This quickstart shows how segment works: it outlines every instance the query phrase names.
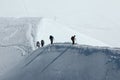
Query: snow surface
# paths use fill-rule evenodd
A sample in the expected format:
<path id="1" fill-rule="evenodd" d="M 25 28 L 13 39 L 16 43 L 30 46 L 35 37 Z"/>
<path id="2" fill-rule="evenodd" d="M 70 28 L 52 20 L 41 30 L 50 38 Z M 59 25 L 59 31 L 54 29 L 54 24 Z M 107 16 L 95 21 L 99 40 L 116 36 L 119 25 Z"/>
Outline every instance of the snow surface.
<path id="1" fill-rule="evenodd" d="M 36 31 L 38 23 L 38 21 L 41 19 L 37 18 L 18 18 L 20 19 L 14 18 L 0 18 L 0 76 L 4 72 L 8 70 L 18 63 L 18 62 L 24 58 L 23 55 L 28 54 L 26 53 L 31 53 L 35 48 L 34 44 L 35 40 Z"/>
<path id="2" fill-rule="evenodd" d="M 95 47 L 86 45 L 71 45 L 71 43 L 55 43 L 57 44 L 49 45 L 48 45 L 42 48 L 40 48 L 34 51 L 33 54 L 29 55 L 28 57 L 24 59 L 15 67 L 2 76 L 1 75 L 0 80 L 119 80 L 120 78 L 120 49 L 118 48 L 99 47 Z"/>
<path id="3" fill-rule="evenodd" d="M 0 75 L 7 71 L 16 65 L 23 59 L 28 55 L 25 56 L 25 54 L 32 53 L 36 48 L 35 44 L 38 39 L 39 41 L 44 38 L 46 46 L 48 43 L 49 45 L 49 35 L 53 35 L 55 38 L 54 42 L 71 42 L 70 39 L 71 36 L 75 34 L 76 36 L 77 43 L 82 44 L 92 45 L 97 46 L 110 46 L 100 41 L 87 36 L 79 32 L 77 32 L 64 25 L 62 25 L 58 23 L 55 21 L 48 19 L 33 17 L 26 18 L 28 17 L 25 18 L 0 18 Z"/>
<path id="4" fill-rule="evenodd" d="M 40 21 L 40 25 L 39 23 L 38 28 L 37 36 L 36 40 L 40 41 L 41 39 L 45 40 L 45 43 L 48 44 L 50 43 L 49 39 L 49 35 L 53 35 L 55 38 L 55 42 L 71 42 L 71 36 L 76 35 L 76 39 L 77 43 L 82 44 L 92 45 L 97 46 L 111 46 L 109 45 L 108 45 L 100 41 L 90 37 L 81 33 L 77 31 L 73 30 L 67 26 L 65 25 L 63 25 L 53 20 L 44 18 Z"/>

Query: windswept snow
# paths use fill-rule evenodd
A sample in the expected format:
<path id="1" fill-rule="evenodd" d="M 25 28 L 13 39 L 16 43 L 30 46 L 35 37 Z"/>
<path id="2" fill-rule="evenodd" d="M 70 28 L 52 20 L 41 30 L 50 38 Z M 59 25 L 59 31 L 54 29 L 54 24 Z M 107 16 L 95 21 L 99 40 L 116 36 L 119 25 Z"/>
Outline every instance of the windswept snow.
<path id="1" fill-rule="evenodd" d="M 23 55 L 30 53 L 32 53 L 36 48 L 35 44 L 37 40 L 39 41 L 44 38 L 46 46 L 48 43 L 49 45 L 49 35 L 53 35 L 55 38 L 54 42 L 71 42 L 70 38 L 72 35 L 76 35 L 76 42 L 80 44 L 84 44 L 98 46 L 110 46 L 100 41 L 87 36 L 77 31 L 75 31 L 71 29 L 67 26 L 60 24 L 57 22 L 49 19 L 41 18 L 33 17 L 35 18 L 30 17 L 32 18 L 0 18 L 0 74 L 2 74 L 10 69 L 17 64 L 25 57 L 27 57 Z"/>
<path id="2" fill-rule="evenodd" d="M 111 46 L 109 45 L 108 45 L 100 41 L 85 35 L 77 31 L 73 30 L 67 26 L 60 24 L 57 22 L 53 20 L 49 19 L 45 19 L 43 18 L 40 22 L 39 27 L 38 25 L 38 30 L 36 40 L 38 40 L 38 41 L 42 39 L 45 40 L 46 45 L 47 44 L 51 43 L 49 41 L 49 35 L 53 35 L 55 38 L 55 40 L 53 41 L 58 42 L 71 42 L 71 36 L 76 35 L 76 40 L 78 44 L 84 44 L 98 46 Z"/>
<path id="3" fill-rule="evenodd" d="M 69 43 L 57 43 L 53 45 L 49 45 L 42 48 L 40 48 L 33 52 L 33 54 L 32 54 L 23 60 L 15 67 L 2 76 L 1 75 L 0 80 L 119 80 L 120 78 L 120 49 L 111 48 L 103 47 L 96 47 L 84 45 L 72 45 Z M 114 55 L 114 59 L 113 57 Z"/>
<path id="4" fill-rule="evenodd" d="M 34 49 L 35 51 L 35 44 L 34 46 L 35 40 L 36 31 L 38 23 L 40 20 L 40 18 L 18 18 L 20 19 L 14 18 L 0 18 L 0 74 L 4 74 L 2 73 L 8 70 L 14 66 L 14 65 L 19 64 L 17 63 L 25 57 L 22 56 L 28 53 L 31 53 Z"/>

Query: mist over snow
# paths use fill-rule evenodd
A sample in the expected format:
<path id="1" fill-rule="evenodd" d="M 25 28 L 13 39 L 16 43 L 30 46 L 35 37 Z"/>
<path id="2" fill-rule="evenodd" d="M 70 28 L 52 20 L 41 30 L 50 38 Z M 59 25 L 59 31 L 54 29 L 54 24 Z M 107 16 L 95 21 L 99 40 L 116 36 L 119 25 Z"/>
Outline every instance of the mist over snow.
<path id="1" fill-rule="evenodd" d="M 34 49 L 35 51 L 35 44 L 34 46 L 36 32 L 37 26 L 40 19 L 38 18 L 18 18 L 20 19 L 14 18 L 0 18 L 0 74 L 1 74 L 6 71 L 13 67 L 14 65 L 19 64 L 17 63 L 25 57 L 22 57 L 26 54 L 31 53 Z"/>
<path id="2" fill-rule="evenodd" d="M 18 0 L 0 0 L 0 17 L 40 17 L 53 18 L 64 25 L 65 24 L 69 26 L 71 28 L 78 31 L 79 33 L 79 31 L 84 34 L 106 43 L 115 47 L 120 47 L 120 38 L 118 34 L 120 34 L 120 12 L 120 1 L 118 0 L 79 0 L 57 0 Z"/>
<path id="3" fill-rule="evenodd" d="M 119 38 L 120 30 L 120 0 L 0 0 L 0 80 L 119 80 L 120 78 L 120 36 Z M 42 48 L 36 48 L 36 42 L 41 40 L 45 40 L 45 46 Z M 71 36 L 76 35 L 76 44 L 71 46 Z M 49 35 L 54 35 L 54 44 L 50 45 Z"/>
<path id="4" fill-rule="evenodd" d="M 57 22 L 51 19 L 43 18 L 42 18 L 39 25 L 38 26 L 37 34 L 36 38 L 36 42 L 37 40 L 40 41 L 41 39 L 45 40 L 45 44 L 49 44 L 50 43 L 49 36 L 49 35 L 53 35 L 55 39 L 54 41 L 57 42 L 71 42 L 71 36 L 76 35 L 76 40 L 78 44 L 84 44 L 98 46 L 111 46 L 104 43 L 101 41 L 95 39 L 91 37 L 85 35 L 77 31 L 73 30 L 70 28 L 69 27 L 69 26 L 64 25 Z"/>
<path id="5" fill-rule="evenodd" d="M 0 18 L 0 75 L 4 75 L 6 73 L 10 74 L 7 72 L 12 69 L 23 61 L 29 56 L 33 57 L 33 58 L 35 57 L 30 55 L 34 53 L 33 51 L 37 49 L 36 46 L 36 41 L 45 40 L 45 45 L 47 45 L 50 43 L 49 39 L 49 35 L 53 35 L 55 39 L 54 40 L 55 43 L 71 43 L 71 36 L 76 35 L 76 40 L 77 44 L 86 45 L 98 46 L 111 47 L 111 45 L 102 42 L 102 41 L 95 39 L 80 32 L 72 29 L 68 26 L 61 24 L 58 22 L 54 20 L 45 18 L 32 17 L 18 18 L 14 18 L 10 17 L 12 18 Z M 39 54 L 39 51 L 38 53 L 35 54 Z M 23 65 L 22 63 L 21 66 Z"/>

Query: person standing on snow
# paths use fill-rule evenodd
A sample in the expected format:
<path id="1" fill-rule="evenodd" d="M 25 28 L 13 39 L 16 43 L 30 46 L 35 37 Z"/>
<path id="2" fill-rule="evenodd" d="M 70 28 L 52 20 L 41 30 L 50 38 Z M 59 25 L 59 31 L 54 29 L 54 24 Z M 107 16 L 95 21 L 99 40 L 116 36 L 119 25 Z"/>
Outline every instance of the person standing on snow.
<path id="1" fill-rule="evenodd" d="M 75 42 L 75 38 L 76 36 L 75 35 L 71 37 L 72 43 L 74 46 Z"/>
<path id="2" fill-rule="evenodd" d="M 51 44 L 53 44 L 54 37 L 51 35 L 49 37 Z"/>
<path id="3" fill-rule="evenodd" d="M 41 40 L 41 47 L 43 47 L 45 42 L 43 41 L 45 40 Z"/>
<path id="4" fill-rule="evenodd" d="M 37 40 L 36 45 L 39 49 L 40 45 L 40 42 L 38 41 Z"/>

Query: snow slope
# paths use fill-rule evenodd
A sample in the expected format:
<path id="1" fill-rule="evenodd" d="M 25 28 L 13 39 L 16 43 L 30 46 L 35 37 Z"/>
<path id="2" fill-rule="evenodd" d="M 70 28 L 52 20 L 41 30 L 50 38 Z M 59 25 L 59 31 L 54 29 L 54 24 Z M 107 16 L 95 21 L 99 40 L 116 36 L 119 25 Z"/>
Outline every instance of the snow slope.
<path id="1" fill-rule="evenodd" d="M 76 39 L 77 43 L 82 44 L 92 45 L 97 46 L 111 46 L 109 45 L 108 45 L 100 41 L 88 36 L 81 33 L 77 31 L 73 30 L 70 28 L 69 27 L 69 26 L 64 25 L 60 24 L 57 22 L 53 20 L 44 18 L 40 21 L 40 24 L 38 26 L 38 30 L 36 40 L 41 41 L 39 40 L 44 39 L 46 44 L 47 44 L 51 43 L 49 41 L 49 35 L 53 35 L 55 38 L 55 42 L 71 42 L 71 36 L 76 35 Z"/>
<path id="2" fill-rule="evenodd" d="M 19 63 L 19 65 L 18 65 L 11 70 L 7 72 L 7 73 L 0 77 L 0 80 L 119 80 L 120 78 L 120 49 L 118 48 L 99 47 L 95 47 L 86 45 L 72 45 L 69 43 L 57 43 L 53 45 L 48 45 L 42 48 L 40 48 L 34 51 L 33 54 L 32 54 Z"/>
<path id="3" fill-rule="evenodd" d="M 64 25 L 57 23 L 57 22 L 50 19 L 40 18 L 35 17 L 19 18 L 2 18 L 1 16 L 0 21 L 0 75 L 7 71 L 16 65 L 24 58 L 28 56 L 29 55 L 23 56 L 24 55 L 30 53 L 32 53 L 36 48 L 35 44 L 38 39 L 39 41 L 44 38 L 46 46 L 48 43 L 49 45 L 49 35 L 52 34 L 55 38 L 55 42 L 71 42 L 70 37 L 75 34 L 77 39 L 77 43 L 82 44 L 92 45 L 99 46 L 110 46 L 100 41 L 87 36 L 77 31 L 72 30 L 68 27 Z"/>
<path id="4" fill-rule="evenodd" d="M 22 56 L 28 53 L 31 53 L 35 48 L 34 44 L 35 40 L 36 31 L 38 23 L 41 20 L 38 18 L 22 18 L 16 19 L 18 18 L 0 18 L 0 76 L 4 72 L 8 70 L 14 66 L 14 65 L 19 64 L 17 63 L 25 57 Z"/>

